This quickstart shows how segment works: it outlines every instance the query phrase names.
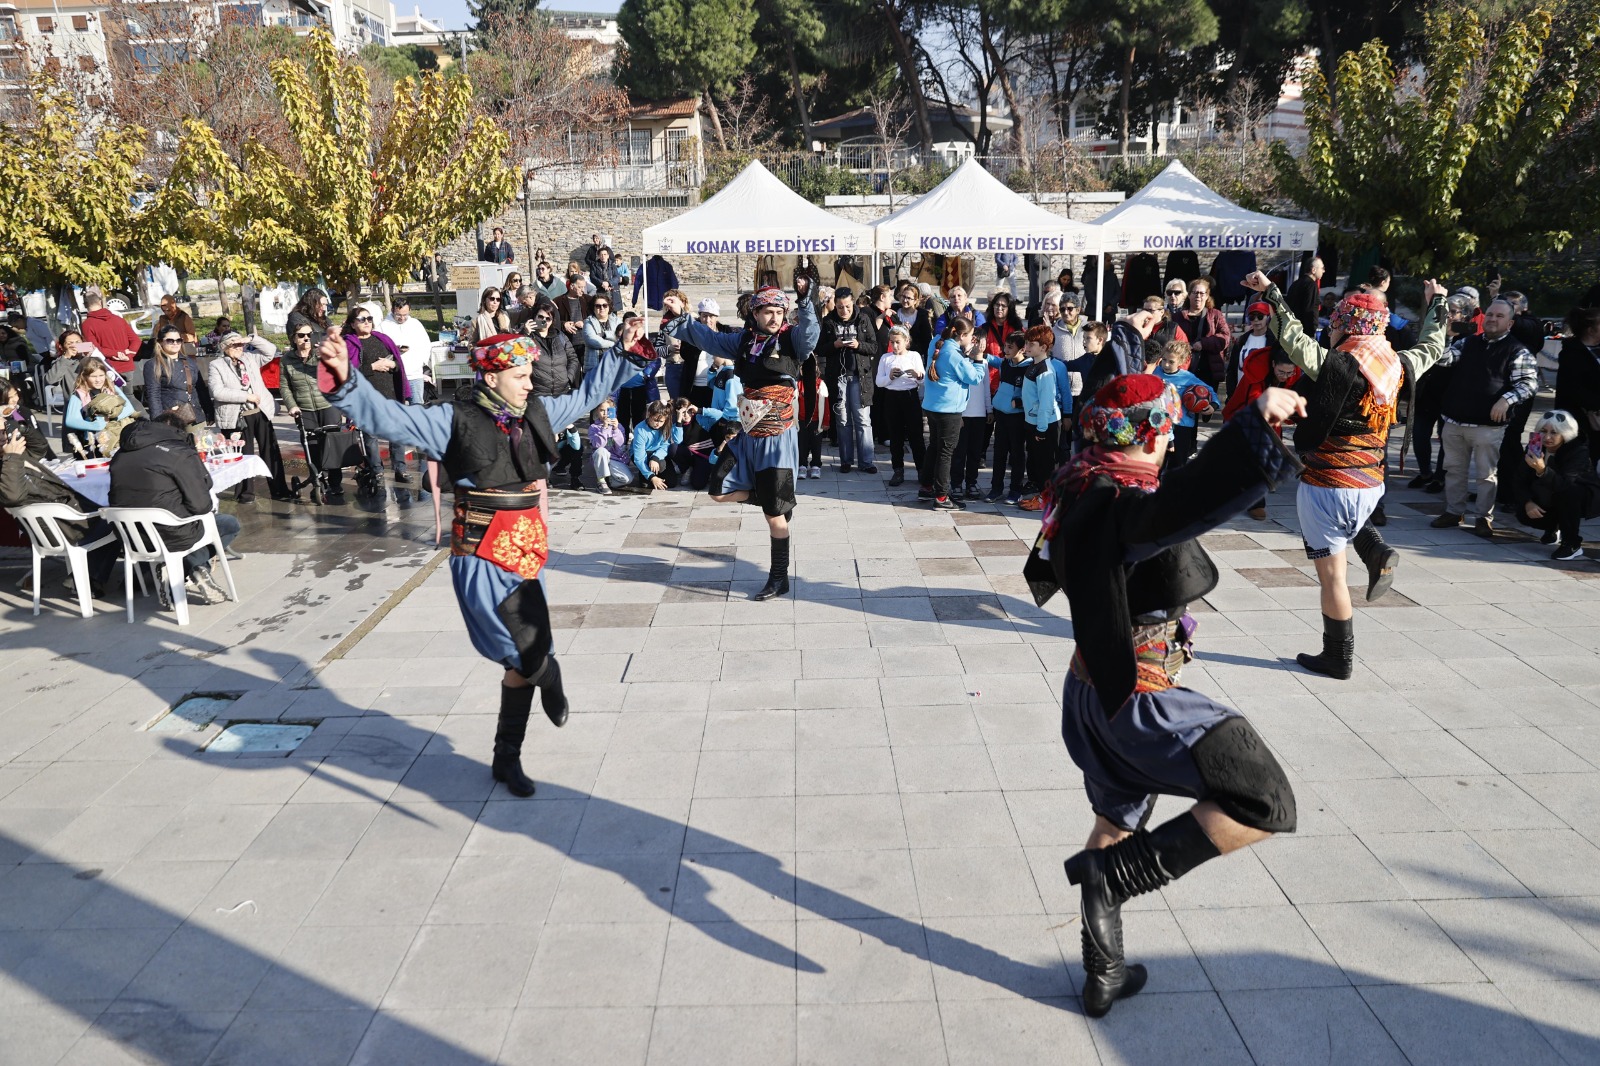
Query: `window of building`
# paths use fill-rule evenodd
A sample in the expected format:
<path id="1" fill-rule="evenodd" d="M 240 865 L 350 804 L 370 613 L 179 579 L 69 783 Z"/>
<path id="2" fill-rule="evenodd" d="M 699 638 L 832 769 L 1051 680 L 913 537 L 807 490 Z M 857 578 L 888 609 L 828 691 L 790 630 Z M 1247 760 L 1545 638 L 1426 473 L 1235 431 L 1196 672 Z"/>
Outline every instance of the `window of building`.
<path id="1" fill-rule="evenodd" d="M 89 28 L 89 20 L 87 15 L 78 14 L 71 16 L 72 29 L 76 32 L 87 32 Z"/>
<path id="2" fill-rule="evenodd" d="M 6 14 L 0 14 L 0 42 L 17 40 L 19 34 L 15 15 Z"/>
<path id="3" fill-rule="evenodd" d="M 688 130 L 681 128 L 669 128 L 665 133 L 665 158 L 670 161 L 680 161 L 683 156 L 683 146 L 687 139 Z"/>
<path id="4" fill-rule="evenodd" d="M 77 58 L 78 67 L 81 72 L 92 73 L 97 69 L 97 64 L 94 58 L 88 55 L 79 55 Z"/>
<path id="5" fill-rule="evenodd" d="M 60 72 L 61 68 L 61 63 L 59 58 L 55 56 L 47 56 L 42 65 L 45 72 L 52 74 L 56 74 Z"/>
<path id="6" fill-rule="evenodd" d="M 53 33 L 55 28 L 53 17 L 37 17 L 37 24 L 38 31 L 42 34 L 48 34 Z"/>
<path id="7" fill-rule="evenodd" d="M 27 74 L 26 62 L 21 56 L 13 54 L 0 54 L 0 82 L 14 83 L 26 80 Z"/>
<path id="8" fill-rule="evenodd" d="M 652 162 L 652 136 L 649 130 L 627 130 L 616 133 L 614 145 L 617 153 L 619 165 L 644 165 Z"/>

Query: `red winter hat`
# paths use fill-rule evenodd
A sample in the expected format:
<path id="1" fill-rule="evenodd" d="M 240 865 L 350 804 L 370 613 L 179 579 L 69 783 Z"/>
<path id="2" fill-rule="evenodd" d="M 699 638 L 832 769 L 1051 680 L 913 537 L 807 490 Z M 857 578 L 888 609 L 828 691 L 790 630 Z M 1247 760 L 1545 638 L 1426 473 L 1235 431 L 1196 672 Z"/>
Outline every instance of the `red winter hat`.
<path id="1" fill-rule="evenodd" d="M 1153 403 L 1160 399 L 1167 385 L 1165 380 L 1155 374 L 1126 374 L 1114 378 L 1101 388 L 1092 399 L 1095 405 L 1104 408 L 1131 408 Z"/>
<path id="2" fill-rule="evenodd" d="M 1270 317 L 1271 313 L 1271 306 L 1265 302 L 1258 301 L 1249 304 L 1246 310 L 1246 315 L 1257 313 Z"/>

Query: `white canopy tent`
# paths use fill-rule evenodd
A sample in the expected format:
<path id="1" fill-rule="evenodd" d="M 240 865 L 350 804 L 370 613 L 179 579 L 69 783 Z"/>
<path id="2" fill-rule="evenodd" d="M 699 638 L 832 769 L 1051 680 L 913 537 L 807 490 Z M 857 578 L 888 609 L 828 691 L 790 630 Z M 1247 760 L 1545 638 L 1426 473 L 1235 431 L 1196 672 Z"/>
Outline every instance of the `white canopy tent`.
<path id="1" fill-rule="evenodd" d="M 730 182 L 707 201 L 670 220 L 644 229 L 642 237 L 645 257 L 658 254 L 731 255 L 865 255 L 872 250 L 873 234 L 869 226 L 839 217 L 801 197 L 757 161 L 752 161 Z"/>
<path id="2" fill-rule="evenodd" d="M 1176 159 L 1145 187 L 1093 223 L 1103 233 L 1103 250 L 1108 254 L 1188 250 L 1213 253 L 1230 250 L 1253 250 L 1294 254 L 1315 249 L 1319 230 L 1315 222 L 1284 218 L 1247 210 L 1217 194 Z M 1105 256 L 1100 261 L 1102 289 Z"/>
<path id="3" fill-rule="evenodd" d="M 975 158 L 969 158 L 935 189 L 906 206 L 873 223 L 878 253 L 895 254 L 907 252 L 981 256 L 1007 252 L 1022 254 L 1092 254 L 1098 252 L 1101 234 L 1095 227 L 1056 214 L 1022 196 L 991 175 Z"/>

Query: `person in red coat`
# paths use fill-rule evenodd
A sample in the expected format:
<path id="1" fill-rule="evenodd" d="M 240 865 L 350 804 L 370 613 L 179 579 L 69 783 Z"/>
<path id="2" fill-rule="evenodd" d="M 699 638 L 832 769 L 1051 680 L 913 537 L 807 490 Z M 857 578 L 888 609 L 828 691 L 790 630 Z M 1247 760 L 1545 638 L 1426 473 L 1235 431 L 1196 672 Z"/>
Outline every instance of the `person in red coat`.
<path id="1" fill-rule="evenodd" d="M 86 312 L 81 323 L 82 336 L 98 349 L 112 369 L 125 376 L 133 374 L 135 357 L 142 343 L 141 338 L 122 317 L 104 307 L 103 298 L 97 293 L 89 292 L 84 298 Z"/>

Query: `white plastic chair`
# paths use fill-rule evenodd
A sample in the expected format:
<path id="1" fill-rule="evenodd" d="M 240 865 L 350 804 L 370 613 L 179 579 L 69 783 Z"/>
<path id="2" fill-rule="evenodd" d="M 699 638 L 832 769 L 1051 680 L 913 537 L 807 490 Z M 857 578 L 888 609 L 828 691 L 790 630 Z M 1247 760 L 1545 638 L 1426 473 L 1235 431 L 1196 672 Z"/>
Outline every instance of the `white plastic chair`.
<path id="1" fill-rule="evenodd" d="M 66 504 L 40 503 L 8 509 L 27 534 L 32 550 L 33 615 L 40 615 L 42 588 L 41 567 L 44 557 L 58 557 L 66 560 L 72 576 L 82 617 L 89 618 L 93 613 L 93 600 L 88 571 L 88 552 L 115 541 L 115 533 L 109 533 L 94 541 L 78 544 L 72 542 L 60 526 L 61 522 L 89 522 L 96 516 L 83 514 Z"/>
<path id="2" fill-rule="evenodd" d="M 220 565 L 229 599 L 238 602 L 238 596 L 213 512 L 182 519 L 161 508 L 105 507 L 99 513 L 115 530 L 123 545 L 127 613 L 130 624 L 135 621 L 132 585 L 134 569 L 141 564 L 149 564 L 153 571 L 159 564 L 164 566 L 172 603 L 179 625 L 187 625 L 189 620 L 182 559 L 191 552 L 208 546 L 214 549 L 215 565 Z M 180 527 L 192 524 L 200 524 L 202 537 L 190 548 L 176 549 L 168 547 L 160 534 L 161 528 Z"/>

